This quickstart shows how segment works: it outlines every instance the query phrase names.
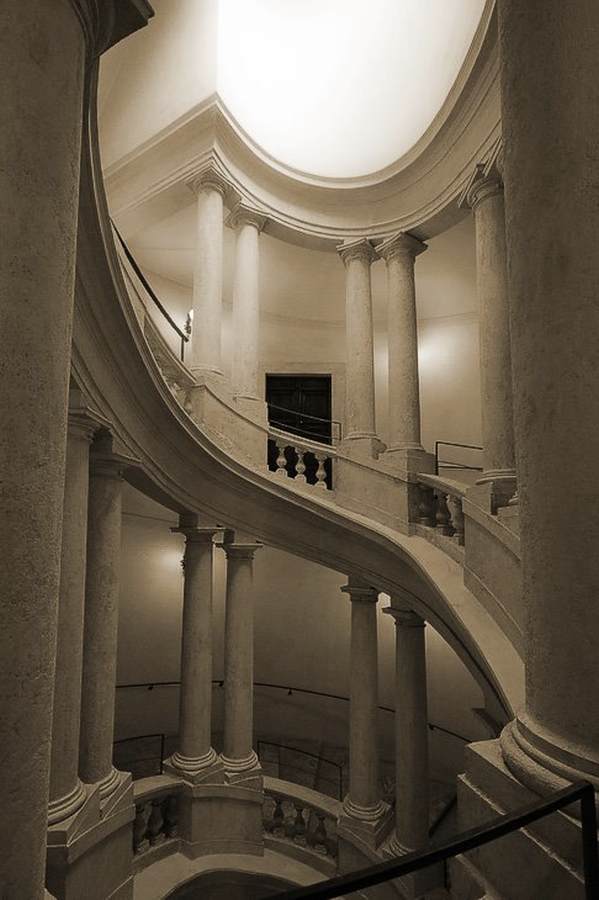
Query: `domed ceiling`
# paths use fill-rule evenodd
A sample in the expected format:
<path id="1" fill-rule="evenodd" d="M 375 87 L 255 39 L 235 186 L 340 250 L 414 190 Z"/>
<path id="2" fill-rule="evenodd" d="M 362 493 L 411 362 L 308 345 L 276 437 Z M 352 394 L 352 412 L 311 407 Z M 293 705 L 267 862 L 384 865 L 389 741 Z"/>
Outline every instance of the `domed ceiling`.
<path id="1" fill-rule="evenodd" d="M 275 160 L 308 174 L 338 178 L 371 174 L 394 162 L 418 142 L 442 107 L 465 58 L 485 6 L 484 0 L 274 0 L 219 0 L 217 90 L 234 117 L 254 141 Z"/>

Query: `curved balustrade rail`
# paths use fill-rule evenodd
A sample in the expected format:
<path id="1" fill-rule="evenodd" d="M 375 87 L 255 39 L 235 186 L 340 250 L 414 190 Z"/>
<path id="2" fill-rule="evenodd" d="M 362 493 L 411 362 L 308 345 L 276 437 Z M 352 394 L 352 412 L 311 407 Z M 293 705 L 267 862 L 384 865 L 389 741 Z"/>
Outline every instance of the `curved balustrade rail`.
<path id="1" fill-rule="evenodd" d="M 155 855 L 151 851 L 170 843 L 173 852 L 177 849 L 178 839 L 179 805 L 179 789 L 172 784 L 170 779 L 145 779 L 145 784 L 134 785 L 134 796 L 136 812 L 133 828 L 133 848 L 136 871 L 150 863 Z M 143 857 L 140 866 L 139 857 Z M 164 855 L 162 849 L 159 855 Z"/>
<path id="2" fill-rule="evenodd" d="M 493 823 L 463 832 L 453 839 L 427 851 L 410 853 L 346 875 L 336 877 L 318 885 L 294 889 L 275 895 L 276 900 L 331 900 L 399 878 L 483 846 L 529 825 L 578 801 L 581 806 L 584 887 L 586 900 L 596 900 L 599 895 L 599 859 L 597 845 L 597 823 L 594 786 L 588 782 L 580 781 L 546 799 L 538 801 L 498 818 Z"/>
<path id="3" fill-rule="evenodd" d="M 136 260 L 112 219 L 111 224 L 118 241 L 127 260 L 144 289 L 156 307 L 180 339 L 180 360 L 184 361 L 185 344 L 189 341 L 191 325 L 187 333 L 180 328 L 171 316 L 162 303 L 151 286 Z"/>
<path id="4" fill-rule="evenodd" d="M 263 808 L 263 823 L 265 833 L 275 839 L 309 849 L 336 864 L 338 851 L 337 822 L 341 807 L 341 803 L 337 801 L 328 801 L 316 792 L 292 784 L 279 779 L 266 777 L 264 781 L 265 797 Z"/>
<path id="5" fill-rule="evenodd" d="M 270 471 L 283 478 L 292 478 L 297 485 L 313 486 L 316 488 L 332 490 L 333 484 L 333 460 L 337 457 L 334 448 L 314 441 L 278 430 L 270 423 L 268 431 L 267 463 Z"/>

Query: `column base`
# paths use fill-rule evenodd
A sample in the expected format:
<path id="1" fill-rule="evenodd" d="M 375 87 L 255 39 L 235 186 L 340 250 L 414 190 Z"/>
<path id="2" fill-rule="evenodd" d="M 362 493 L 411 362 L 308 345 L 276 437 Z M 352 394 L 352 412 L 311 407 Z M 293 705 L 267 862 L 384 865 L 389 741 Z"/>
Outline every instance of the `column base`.
<path id="1" fill-rule="evenodd" d="M 262 769 L 256 753 L 252 750 L 250 754 L 246 757 L 240 758 L 228 757 L 221 753 L 220 760 L 224 770 L 224 784 L 237 785 L 256 790 L 262 790 L 263 783 L 262 774 Z"/>
<path id="2" fill-rule="evenodd" d="M 429 892 L 445 887 L 445 868 L 443 863 L 438 863 L 430 866 L 425 869 L 415 872 L 396 880 L 396 884 L 400 885 L 401 895 L 410 900 L 428 896 Z M 381 850 L 387 859 L 395 859 L 412 852 L 417 849 L 424 850 L 424 847 L 416 848 L 410 848 L 402 845 L 394 833 Z"/>
<path id="3" fill-rule="evenodd" d="M 132 853 L 132 827 L 135 816 L 131 773 L 118 773 L 118 784 L 106 800 L 102 800 L 99 784 L 83 785 L 85 798 L 78 810 L 67 819 L 49 827 L 47 835 L 47 863 L 46 872 L 47 888 L 57 900 L 79 900 L 83 895 L 88 900 L 130 900 L 133 896 Z"/>
<path id="4" fill-rule="evenodd" d="M 359 432 L 353 432 L 345 435 L 342 440 L 339 446 L 340 451 L 350 457 L 358 459 L 373 459 L 377 460 L 381 454 L 385 452 L 386 446 L 378 437 L 375 433 Z"/>
<path id="5" fill-rule="evenodd" d="M 163 768 L 164 772 L 181 778 L 191 784 L 224 784 L 224 775 L 223 764 L 212 747 L 208 752 L 200 757 L 187 757 L 177 752 L 164 762 Z"/>
<path id="6" fill-rule="evenodd" d="M 76 784 L 70 792 L 62 797 L 50 801 L 48 808 L 48 826 L 60 823 L 74 815 L 84 804 L 87 797 L 87 793 L 83 784 L 78 778 Z"/>
<path id="7" fill-rule="evenodd" d="M 121 783 L 122 777 L 125 773 L 118 771 L 113 765 L 111 769 L 104 778 L 97 782 L 101 800 L 106 800 L 115 792 Z"/>
<path id="8" fill-rule="evenodd" d="M 343 811 L 339 819 L 338 828 L 338 835 L 356 839 L 370 849 L 376 849 L 389 833 L 392 827 L 393 823 L 389 805 L 381 800 L 371 806 L 363 806 L 355 803 L 347 795 L 343 802 Z"/>

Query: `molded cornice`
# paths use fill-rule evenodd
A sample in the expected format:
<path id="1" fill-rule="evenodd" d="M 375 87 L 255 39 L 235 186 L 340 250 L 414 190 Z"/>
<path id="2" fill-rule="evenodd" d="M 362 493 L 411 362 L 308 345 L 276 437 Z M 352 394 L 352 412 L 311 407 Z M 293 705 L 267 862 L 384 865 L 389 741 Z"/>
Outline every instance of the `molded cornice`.
<path id="1" fill-rule="evenodd" d="M 445 230 L 464 215 L 456 203 L 477 161 L 487 158 L 500 133 L 500 109 L 497 34 L 493 0 L 489 0 L 463 67 L 442 109 L 418 143 L 393 165 L 364 177 L 337 179 L 311 176 L 280 164 L 249 138 L 216 93 L 127 156 L 108 167 L 104 175 L 113 214 L 126 237 L 180 209 L 190 201 L 185 182 L 205 166 L 214 166 L 224 177 L 240 200 L 263 211 L 268 218 L 267 234 L 305 246 L 334 251 L 340 243 L 364 237 L 378 242 L 398 232 L 409 231 L 421 240 Z"/>

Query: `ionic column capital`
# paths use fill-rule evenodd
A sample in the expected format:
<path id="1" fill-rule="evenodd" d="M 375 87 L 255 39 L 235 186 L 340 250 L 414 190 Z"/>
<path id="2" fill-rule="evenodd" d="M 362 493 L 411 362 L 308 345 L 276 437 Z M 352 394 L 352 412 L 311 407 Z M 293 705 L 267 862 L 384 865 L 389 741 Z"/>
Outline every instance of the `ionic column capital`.
<path id="1" fill-rule="evenodd" d="M 392 616 L 395 621 L 396 628 L 424 628 L 426 624 L 425 620 L 413 610 L 405 609 L 389 606 L 383 610 L 384 613 Z"/>
<path id="2" fill-rule="evenodd" d="M 208 543 L 212 542 L 215 534 L 222 530 L 221 527 L 215 524 L 205 525 L 199 525 L 199 516 L 195 513 L 182 513 L 179 517 L 179 525 L 170 529 L 171 533 L 179 533 L 185 536 L 186 542 L 195 543 Z"/>
<path id="3" fill-rule="evenodd" d="M 378 254 L 369 239 L 361 238 L 349 242 L 345 242 L 337 247 L 337 251 L 343 262 L 347 266 L 350 261 L 358 259 L 369 265 L 378 258 Z"/>
<path id="4" fill-rule="evenodd" d="M 494 156 L 492 164 L 478 163 L 475 168 L 457 204 L 462 208 L 466 207 L 475 210 L 486 200 L 503 193 L 503 184 Z"/>
<path id="5" fill-rule="evenodd" d="M 260 542 L 250 543 L 224 543 L 223 548 L 228 559 L 233 558 L 237 559 L 241 558 L 248 559 L 253 559 L 255 553 L 263 546 Z"/>
<path id="6" fill-rule="evenodd" d="M 391 260 L 400 257 L 413 259 L 428 249 L 428 245 L 409 234 L 405 232 L 399 232 L 387 238 L 381 243 L 377 245 L 376 250 L 377 254 L 388 263 Z"/>
<path id="7" fill-rule="evenodd" d="M 360 579 L 349 575 L 347 585 L 342 586 L 340 590 L 344 593 L 348 594 L 351 602 L 377 603 L 379 593 L 376 589 Z"/>
<path id="8" fill-rule="evenodd" d="M 209 166 L 190 176 L 186 181 L 187 186 L 193 193 L 197 195 L 205 191 L 216 191 L 225 199 L 232 187 L 222 173 L 211 163 Z"/>
<path id="9" fill-rule="evenodd" d="M 235 229 L 243 225 L 249 225 L 254 226 L 260 233 L 267 224 L 268 217 L 262 212 L 254 208 L 243 201 L 239 201 L 230 212 L 226 220 L 226 225 L 231 228 Z"/>

